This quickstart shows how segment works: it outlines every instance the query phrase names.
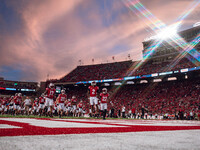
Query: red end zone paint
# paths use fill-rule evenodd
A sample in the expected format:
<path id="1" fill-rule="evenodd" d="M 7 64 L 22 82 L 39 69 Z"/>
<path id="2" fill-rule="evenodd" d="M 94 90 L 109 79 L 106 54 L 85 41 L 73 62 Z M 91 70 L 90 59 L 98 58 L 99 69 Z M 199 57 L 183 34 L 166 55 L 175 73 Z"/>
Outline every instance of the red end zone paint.
<path id="1" fill-rule="evenodd" d="M 0 118 L 0 124 L 4 124 L 21 127 L 22 128 L 4 129 L 0 129 L 0 136 L 16 136 L 35 135 L 49 135 L 68 134 L 78 134 L 97 133 L 110 133 L 129 132 L 135 132 L 154 131 L 164 131 L 183 130 L 189 130 L 200 129 L 200 126 L 162 126 L 132 125 L 123 125 L 115 123 L 100 122 L 96 122 L 91 120 L 85 121 L 81 121 L 73 120 L 75 121 L 69 120 L 65 120 L 45 119 L 38 119 L 41 120 L 45 120 L 63 122 L 74 122 L 82 124 L 82 123 L 87 124 L 93 124 L 110 125 L 114 125 L 117 127 L 93 127 L 87 128 L 89 127 L 76 128 L 78 127 L 72 128 L 51 128 L 36 126 L 31 125 L 28 123 L 23 123 L 15 121 L 9 121 L 1 120 Z"/>

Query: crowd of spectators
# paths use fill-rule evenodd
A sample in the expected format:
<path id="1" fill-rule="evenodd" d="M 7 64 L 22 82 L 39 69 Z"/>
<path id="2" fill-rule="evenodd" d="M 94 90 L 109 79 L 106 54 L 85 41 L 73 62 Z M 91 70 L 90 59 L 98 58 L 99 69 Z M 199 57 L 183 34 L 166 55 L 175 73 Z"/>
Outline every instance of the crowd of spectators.
<path id="1" fill-rule="evenodd" d="M 35 82 L 20 82 L 10 81 L 2 80 L 4 81 L 0 81 L 0 87 L 6 88 L 10 88 L 23 89 L 36 89 L 37 87 L 37 83 Z"/>
<path id="2" fill-rule="evenodd" d="M 148 74 L 164 72 L 169 71 L 174 71 L 186 68 L 189 68 L 196 67 L 196 65 L 192 63 L 192 62 L 185 58 L 183 58 L 183 59 L 177 62 L 177 60 L 174 62 L 163 62 L 157 63 L 150 61 L 145 62 L 137 61 L 133 62 L 131 61 L 127 61 L 111 63 L 94 65 L 80 66 L 79 66 L 72 71 L 67 75 L 56 82 L 75 82 L 93 80 L 111 79 L 116 78 L 121 78 L 127 76 L 145 75 Z"/>
<path id="3" fill-rule="evenodd" d="M 187 59 L 185 58 L 181 59 L 183 60 L 177 61 L 177 60 L 173 62 L 164 62 L 160 63 L 150 62 L 145 62 L 143 63 L 139 62 L 137 62 L 133 63 L 133 64 L 130 70 L 129 76 L 142 75 L 150 74 L 155 73 L 165 72 L 170 71 L 176 71 L 181 69 L 197 67 L 195 66 L 197 65 L 199 66 L 200 64 L 197 64 L 196 65 Z M 142 64 L 141 65 L 142 66 L 140 66 L 140 63 Z M 141 67 L 138 67 L 136 66 L 139 66 Z"/>
<path id="4" fill-rule="evenodd" d="M 125 61 L 123 62 L 119 62 L 103 64 L 94 65 L 80 66 L 79 66 L 71 72 L 66 76 L 61 79 L 60 81 L 64 82 L 69 81 L 71 82 L 78 81 L 97 80 L 95 79 L 106 79 L 119 78 L 124 76 L 127 70 L 131 66 L 132 62 L 133 61 Z"/>

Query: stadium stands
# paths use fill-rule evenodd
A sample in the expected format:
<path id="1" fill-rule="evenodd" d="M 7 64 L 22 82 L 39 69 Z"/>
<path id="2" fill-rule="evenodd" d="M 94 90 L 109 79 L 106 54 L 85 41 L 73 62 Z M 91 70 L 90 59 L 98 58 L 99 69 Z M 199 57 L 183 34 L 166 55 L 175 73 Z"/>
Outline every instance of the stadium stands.
<path id="1" fill-rule="evenodd" d="M 36 89 L 37 87 L 37 82 L 27 82 L 13 81 L 6 80 L 2 79 L 1 81 L 0 79 L 0 87 L 11 88 L 13 88 L 26 89 L 24 88 L 29 89 Z"/>
<path id="2" fill-rule="evenodd" d="M 196 65 L 195 65 L 191 62 L 185 58 L 181 60 L 177 63 L 176 61 L 176 63 L 172 62 L 165 62 L 154 64 L 156 63 L 148 62 L 144 63 L 144 66 L 142 63 L 142 66 L 137 68 L 137 64 L 138 66 L 139 62 L 134 63 L 130 69 L 134 71 L 130 71 L 129 76 L 142 75 L 150 74 L 155 73 L 165 72 L 170 71 L 180 70 L 180 69 L 196 67 Z M 138 69 L 135 69 L 136 68 Z"/>
<path id="3" fill-rule="evenodd" d="M 102 64 L 92 65 L 83 66 L 79 66 L 67 75 L 56 82 L 77 82 L 82 81 L 97 80 L 110 79 L 117 78 L 121 78 L 126 76 L 130 76 L 143 75 L 149 74 L 162 72 L 179 70 L 184 68 L 188 68 L 197 67 L 193 63 L 188 60 L 189 59 L 184 58 L 177 63 L 178 62 L 166 62 L 158 63 L 156 64 L 149 61 L 144 63 L 141 63 L 141 66 L 139 61 L 134 62 L 130 61 L 126 61 L 113 63 Z"/>
<path id="4" fill-rule="evenodd" d="M 18 92 L 21 92 L 25 94 L 26 95 L 33 95 L 37 94 L 34 92 L 37 91 L 38 87 L 38 83 L 36 82 L 28 82 L 16 81 L 4 80 L 4 78 L 0 78 L 0 94 L 7 95 L 12 95 Z"/>
<path id="5" fill-rule="evenodd" d="M 59 80 L 62 82 L 66 82 L 83 81 L 89 80 L 106 79 L 123 77 L 124 76 L 126 72 L 132 64 L 132 61 L 122 61 L 124 62 L 119 62 L 103 64 L 91 65 L 83 66 L 79 66 L 67 75 Z"/>

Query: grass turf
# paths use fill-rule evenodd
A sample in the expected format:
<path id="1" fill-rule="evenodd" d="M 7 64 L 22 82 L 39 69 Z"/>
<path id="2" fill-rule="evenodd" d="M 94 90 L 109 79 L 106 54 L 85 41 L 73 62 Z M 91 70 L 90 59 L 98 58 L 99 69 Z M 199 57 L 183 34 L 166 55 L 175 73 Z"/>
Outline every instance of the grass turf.
<path id="1" fill-rule="evenodd" d="M 43 116 L 33 115 L 26 116 L 28 115 L 16 115 L 16 116 L 4 114 L 5 115 L 0 115 L 0 119 L 1 118 L 53 118 L 52 117 L 47 116 Z M 53 117 L 54 118 L 65 119 L 103 119 L 101 117 L 97 118 L 98 117 L 76 117 L 68 116 L 64 116 L 60 118 L 58 117 L 60 116 L 53 116 Z M 108 119 L 131 119 L 129 118 L 105 118 Z"/>

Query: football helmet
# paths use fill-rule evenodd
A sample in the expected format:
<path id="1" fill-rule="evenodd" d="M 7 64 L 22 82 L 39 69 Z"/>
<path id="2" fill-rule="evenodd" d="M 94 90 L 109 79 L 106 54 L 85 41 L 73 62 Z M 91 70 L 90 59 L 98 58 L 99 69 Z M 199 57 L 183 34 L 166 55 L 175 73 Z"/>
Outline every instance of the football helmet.
<path id="1" fill-rule="evenodd" d="M 61 90 L 61 93 L 64 94 L 65 94 L 65 90 Z"/>
<path id="2" fill-rule="evenodd" d="M 107 89 L 105 88 L 102 89 L 103 94 L 106 94 L 107 93 Z"/>
<path id="3" fill-rule="evenodd" d="M 52 84 L 51 82 L 49 85 L 49 88 L 53 88 L 54 86 L 53 82 Z"/>
<path id="4" fill-rule="evenodd" d="M 93 80 L 91 83 L 92 86 L 95 86 L 96 84 L 95 80 L 94 82 Z"/>

